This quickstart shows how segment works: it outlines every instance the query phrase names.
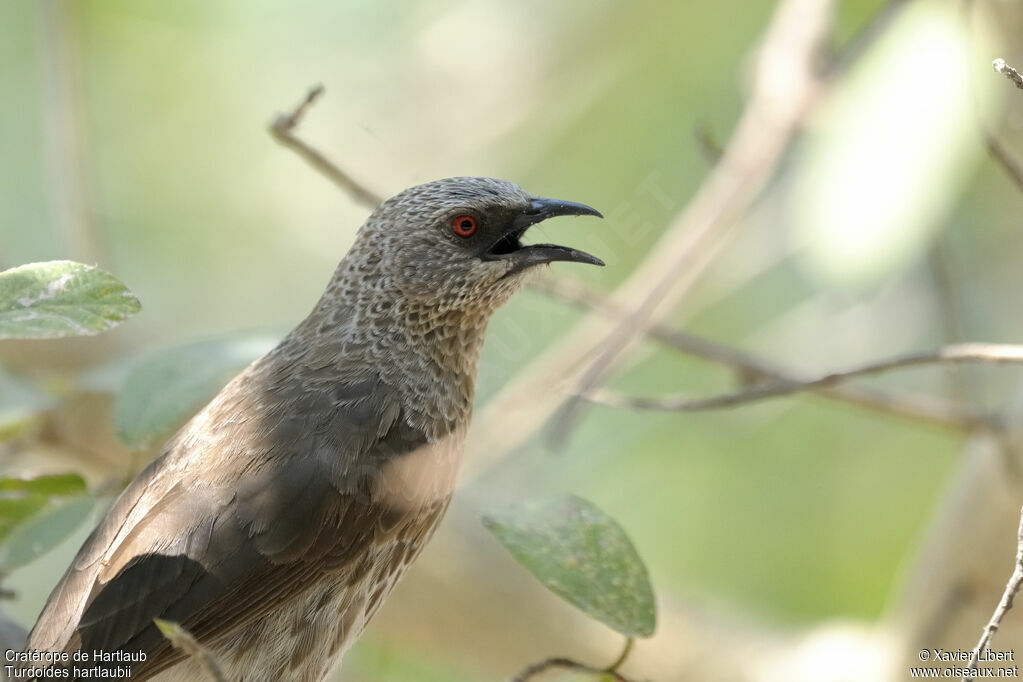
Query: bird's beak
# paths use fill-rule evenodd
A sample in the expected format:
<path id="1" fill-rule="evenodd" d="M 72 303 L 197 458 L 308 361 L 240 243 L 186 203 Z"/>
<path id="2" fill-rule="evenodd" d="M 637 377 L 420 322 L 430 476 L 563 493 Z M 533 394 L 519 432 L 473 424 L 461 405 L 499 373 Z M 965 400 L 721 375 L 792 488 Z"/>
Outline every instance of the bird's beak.
<path id="1" fill-rule="evenodd" d="M 569 247 L 551 244 L 521 245 L 520 238 L 530 226 L 553 217 L 571 215 L 590 215 L 602 218 L 602 214 L 592 207 L 579 203 L 555 199 L 533 198 L 528 208 L 513 218 L 505 232 L 497 242 L 487 249 L 483 256 L 486 260 L 509 259 L 515 262 L 514 272 L 536 265 L 559 261 L 586 263 L 601 266 L 605 265 L 602 260 L 585 252 Z"/>

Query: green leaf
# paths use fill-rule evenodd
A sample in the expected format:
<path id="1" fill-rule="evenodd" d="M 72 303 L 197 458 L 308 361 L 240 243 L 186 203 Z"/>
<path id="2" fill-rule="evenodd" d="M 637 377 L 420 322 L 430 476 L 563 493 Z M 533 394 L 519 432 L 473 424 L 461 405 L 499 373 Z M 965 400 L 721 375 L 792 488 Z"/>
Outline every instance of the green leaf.
<path id="1" fill-rule="evenodd" d="M 0 478 L 0 574 L 28 563 L 58 544 L 87 519 L 95 501 L 87 490 L 84 480 L 76 474 L 40 476 L 32 479 Z"/>
<path id="2" fill-rule="evenodd" d="M 250 363 L 270 350 L 278 340 L 265 335 L 259 335 L 204 341 L 170 349 L 146 360 L 129 371 L 115 398 L 113 417 L 117 434 L 126 445 L 133 448 L 145 448 L 167 436 L 208 402 L 229 380 Z"/>
<path id="3" fill-rule="evenodd" d="M 25 265 L 0 272 L 0 339 L 54 338 L 97 334 L 116 326 L 140 310 L 140 302 L 117 278 L 95 267 L 69 261 L 52 261 Z"/>
<path id="4" fill-rule="evenodd" d="M 483 516 L 483 523 L 512 554 L 524 566 L 551 590 L 588 614 L 624 635 L 646 637 L 654 633 L 656 621 L 654 596 L 645 565 L 621 526 L 589 501 L 573 496 L 529 501 L 489 512 Z"/>
<path id="5" fill-rule="evenodd" d="M 71 473 L 42 476 L 30 479 L 8 478 L 0 478 L 0 495 L 13 492 L 44 497 L 78 495 L 85 494 L 87 490 L 85 483 L 81 476 Z"/>

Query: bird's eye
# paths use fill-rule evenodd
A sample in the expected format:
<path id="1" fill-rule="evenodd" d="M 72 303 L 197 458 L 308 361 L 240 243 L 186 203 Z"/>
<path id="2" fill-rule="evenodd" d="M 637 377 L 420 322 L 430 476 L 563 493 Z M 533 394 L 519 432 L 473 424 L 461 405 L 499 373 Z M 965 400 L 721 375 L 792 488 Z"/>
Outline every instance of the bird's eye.
<path id="1" fill-rule="evenodd" d="M 452 223 L 452 228 L 455 234 L 461 237 L 470 237 L 476 232 L 478 225 L 477 221 L 473 216 L 467 215 L 462 215 L 455 218 Z"/>

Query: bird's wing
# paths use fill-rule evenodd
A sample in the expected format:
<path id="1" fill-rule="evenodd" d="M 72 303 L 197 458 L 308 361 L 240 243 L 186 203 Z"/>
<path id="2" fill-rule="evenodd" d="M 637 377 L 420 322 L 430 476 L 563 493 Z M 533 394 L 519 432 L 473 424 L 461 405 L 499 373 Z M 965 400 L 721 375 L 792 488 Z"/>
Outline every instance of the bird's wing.
<path id="1" fill-rule="evenodd" d="M 211 642 L 270 612 L 332 571 L 342 581 L 360 571 L 358 561 L 368 544 L 389 535 L 397 540 L 421 541 L 407 536 L 428 532 L 413 521 L 419 514 L 440 515 L 448 496 L 403 501 L 404 491 L 393 491 L 396 476 L 382 499 L 381 473 L 409 453 L 429 449 L 425 435 L 405 422 L 397 398 L 375 378 L 322 390 L 277 385 L 270 394 L 257 385 L 216 400 L 173 440 L 171 450 L 145 470 L 120 497 L 98 528 L 93 532 L 50 597 L 30 637 L 29 649 L 146 652 L 146 662 L 133 669 L 133 679 L 145 679 L 182 658 L 152 624 L 155 617 L 177 622 L 202 641 Z"/>

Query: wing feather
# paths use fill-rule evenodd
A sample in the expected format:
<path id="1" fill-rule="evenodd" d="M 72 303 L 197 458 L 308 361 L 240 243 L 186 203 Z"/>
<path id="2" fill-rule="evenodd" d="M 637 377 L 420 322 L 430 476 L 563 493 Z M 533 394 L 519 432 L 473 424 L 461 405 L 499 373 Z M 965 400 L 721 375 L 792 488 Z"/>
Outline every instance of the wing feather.
<path id="1" fill-rule="evenodd" d="M 182 657 L 153 626 L 154 617 L 177 621 L 203 642 L 213 643 L 307 590 L 328 572 L 341 576 L 354 573 L 367 545 L 389 533 L 402 533 L 410 511 L 373 499 L 374 480 L 386 462 L 425 445 L 426 436 L 405 422 L 395 394 L 375 376 L 311 391 L 307 381 L 275 382 L 270 392 L 251 367 L 177 435 L 164 455 L 155 461 L 126 489 L 81 549 L 48 601 L 30 637 L 30 649 L 146 652 L 146 661 L 133 669 L 132 680 L 143 680 L 178 662 Z"/>

